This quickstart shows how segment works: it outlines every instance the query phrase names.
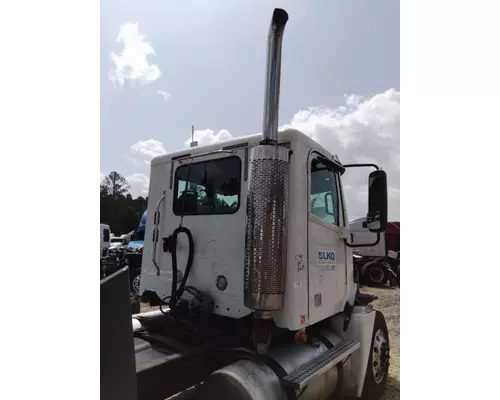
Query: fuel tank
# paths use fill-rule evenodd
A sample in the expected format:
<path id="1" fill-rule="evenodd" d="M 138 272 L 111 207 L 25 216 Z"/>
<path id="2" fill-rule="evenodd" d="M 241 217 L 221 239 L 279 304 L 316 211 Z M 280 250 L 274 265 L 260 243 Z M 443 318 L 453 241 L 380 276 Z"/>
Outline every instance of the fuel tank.
<path id="1" fill-rule="evenodd" d="M 211 374 L 204 382 L 199 393 L 201 399 L 240 400 L 283 400 L 287 399 L 285 390 L 275 372 L 266 364 L 257 361 L 242 359 L 218 370 Z M 270 349 L 268 355 L 287 375 L 327 350 L 326 345 L 321 342 L 317 345 L 297 344 L 290 344 Z M 323 400 L 328 398 L 337 388 L 339 381 L 339 366 L 335 365 L 324 373 L 313 378 L 309 381 L 305 390 L 300 396 L 300 400 Z M 327 340 L 333 344 L 341 339 L 330 333 Z M 343 364 L 344 371 L 350 368 L 350 359 Z"/>

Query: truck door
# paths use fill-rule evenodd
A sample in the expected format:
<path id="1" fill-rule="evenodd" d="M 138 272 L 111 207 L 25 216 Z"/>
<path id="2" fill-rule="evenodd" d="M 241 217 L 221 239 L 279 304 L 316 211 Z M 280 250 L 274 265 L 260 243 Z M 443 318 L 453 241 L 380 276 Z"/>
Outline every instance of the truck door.
<path id="1" fill-rule="evenodd" d="M 345 225 L 342 198 L 340 187 L 340 175 L 336 165 L 315 152 L 310 155 L 308 163 L 309 197 L 308 224 L 309 283 L 309 323 L 312 324 L 344 309 L 347 284 L 346 246 L 341 236 L 341 230 Z"/>

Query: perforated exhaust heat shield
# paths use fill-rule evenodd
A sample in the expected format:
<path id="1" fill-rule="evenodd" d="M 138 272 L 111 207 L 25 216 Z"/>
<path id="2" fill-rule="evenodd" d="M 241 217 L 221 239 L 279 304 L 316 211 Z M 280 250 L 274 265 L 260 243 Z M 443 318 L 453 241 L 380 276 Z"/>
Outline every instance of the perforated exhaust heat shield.
<path id="1" fill-rule="evenodd" d="M 272 311 L 282 309 L 284 294 L 286 273 L 287 231 L 288 193 L 289 175 L 289 150 L 280 146 L 261 145 L 252 149 L 250 161 L 250 171 L 247 207 L 245 274 L 245 305 L 251 309 L 263 311 Z"/>

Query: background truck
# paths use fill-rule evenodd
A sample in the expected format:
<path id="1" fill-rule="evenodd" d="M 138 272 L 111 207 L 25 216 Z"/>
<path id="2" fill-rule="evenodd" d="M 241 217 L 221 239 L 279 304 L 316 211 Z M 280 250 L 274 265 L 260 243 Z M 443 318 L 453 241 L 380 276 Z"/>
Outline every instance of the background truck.
<path id="1" fill-rule="evenodd" d="M 127 234 L 121 235 L 120 243 L 116 246 L 112 246 L 109 250 L 109 256 L 106 265 L 106 274 L 111 275 L 124 266 L 127 265 L 129 269 L 130 285 L 130 291 L 137 303 L 138 299 L 138 296 L 140 284 L 142 260 L 142 254 L 144 246 L 144 236 L 146 227 L 147 209 L 141 217 L 137 228 Z"/>
<path id="2" fill-rule="evenodd" d="M 131 292 L 136 295 L 139 293 L 141 274 L 141 269 L 143 257 L 144 244 L 144 240 L 146 228 L 147 214 L 147 209 L 141 217 L 138 227 L 133 231 L 130 237 L 130 240 L 126 248 L 125 258 L 125 262 L 129 267 L 131 283 Z"/>
<path id="3" fill-rule="evenodd" d="M 101 280 L 106 274 L 105 269 L 105 261 L 108 256 L 110 245 L 110 229 L 109 225 L 100 223 L 100 276 Z"/>
<path id="4" fill-rule="evenodd" d="M 289 14 L 278 8 L 273 13 L 268 43 L 263 133 L 156 157 L 151 162 L 150 185 L 140 287 L 140 294 L 148 298 L 152 305 L 160 305 L 160 310 L 131 316 L 127 267 L 101 281 L 101 399 L 163 399 L 191 387 L 197 387 L 196 397 L 208 399 L 339 399 L 346 395 L 367 399 L 379 399 L 386 387 L 389 363 L 389 338 L 384 315 L 362 300 L 353 266 L 352 249 L 366 245 L 350 243 L 347 208 L 341 178 L 350 168 L 364 165 L 342 164 L 339 158 L 296 129 L 278 133 L 278 119 L 282 38 Z M 367 226 L 379 239 L 387 224 L 387 176 L 378 166 L 370 165 Z"/>
<path id="5" fill-rule="evenodd" d="M 361 283 L 380 286 L 385 284 L 389 281 L 395 285 L 400 286 L 400 221 L 388 222 L 386 231 L 380 235 L 378 241 L 376 233 L 371 232 L 367 227 L 366 218 L 360 218 L 350 222 L 349 228 L 351 240 L 352 244 L 368 243 L 372 246 L 361 246 L 356 248 L 355 255 L 355 266 L 358 270 Z"/>
<path id="6" fill-rule="evenodd" d="M 124 235 L 116 236 L 112 236 L 111 238 L 110 245 L 110 249 L 118 248 L 123 245 L 126 244 L 125 241 L 127 237 L 127 234 L 122 234 Z"/>

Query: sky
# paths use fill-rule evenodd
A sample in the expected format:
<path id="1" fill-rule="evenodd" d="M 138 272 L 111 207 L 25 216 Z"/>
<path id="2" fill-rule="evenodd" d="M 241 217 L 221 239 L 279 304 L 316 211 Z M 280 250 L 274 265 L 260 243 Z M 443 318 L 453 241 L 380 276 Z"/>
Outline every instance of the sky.
<path id="1" fill-rule="evenodd" d="M 388 173 L 389 219 L 400 220 L 400 35 L 399 0 L 351 0 L 347 1 L 315 0 L 308 1 L 232 0 L 101 0 L 100 66 L 101 176 L 115 170 L 127 178 L 133 196 L 148 195 L 150 161 L 154 156 L 188 147 L 191 137 L 191 126 L 195 125 L 195 139 L 202 145 L 262 131 L 267 37 L 273 8 L 284 8 L 289 14 L 283 45 L 279 123 L 282 128 L 293 127 L 310 136 L 340 158 L 342 163 L 375 162 Z M 367 209 L 367 177 L 370 169 L 356 169 L 345 172 L 343 181 L 350 219 L 365 216 Z"/>

